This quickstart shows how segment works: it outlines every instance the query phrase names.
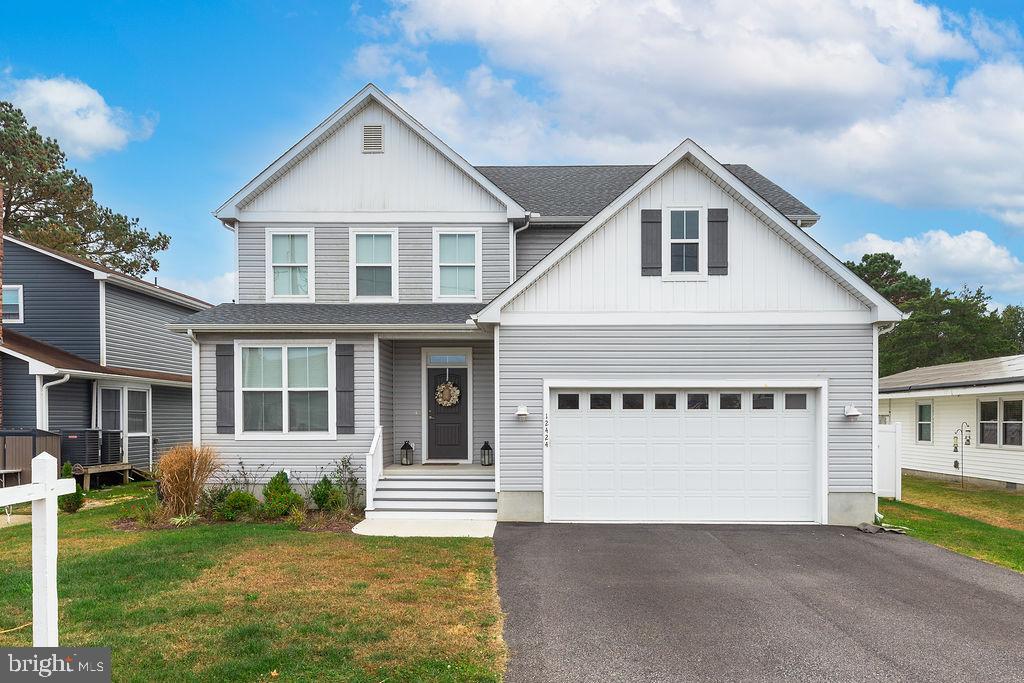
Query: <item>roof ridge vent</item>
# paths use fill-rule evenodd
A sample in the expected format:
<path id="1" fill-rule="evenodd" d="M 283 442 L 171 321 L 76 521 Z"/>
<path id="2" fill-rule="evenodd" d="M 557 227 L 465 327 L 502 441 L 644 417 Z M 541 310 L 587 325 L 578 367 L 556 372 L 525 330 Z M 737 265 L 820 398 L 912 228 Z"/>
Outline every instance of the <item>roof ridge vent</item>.
<path id="1" fill-rule="evenodd" d="M 363 127 L 362 150 L 364 154 L 376 154 L 383 153 L 384 149 L 383 132 L 383 124 L 365 124 Z"/>

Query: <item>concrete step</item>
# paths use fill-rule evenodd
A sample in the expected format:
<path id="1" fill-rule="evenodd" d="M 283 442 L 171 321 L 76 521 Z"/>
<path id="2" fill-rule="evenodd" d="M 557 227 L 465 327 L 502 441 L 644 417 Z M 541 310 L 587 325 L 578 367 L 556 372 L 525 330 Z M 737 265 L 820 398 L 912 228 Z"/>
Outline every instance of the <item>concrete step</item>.
<path id="1" fill-rule="evenodd" d="M 463 479 L 431 477 L 429 478 L 383 478 L 378 481 L 377 490 L 388 489 L 457 489 L 484 490 L 494 491 L 494 479 Z"/>
<path id="2" fill-rule="evenodd" d="M 439 488 L 435 489 L 419 488 L 394 488 L 390 487 L 384 488 L 378 487 L 374 498 L 379 499 L 385 498 L 394 499 L 402 498 L 407 499 L 425 498 L 444 499 L 449 498 L 467 500 L 465 499 L 496 500 L 496 495 L 493 489 Z"/>
<path id="3" fill-rule="evenodd" d="M 486 500 L 444 499 L 431 498 L 425 499 L 407 499 L 375 497 L 374 504 L 376 509 L 445 510 L 468 510 L 486 512 L 496 512 L 497 508 L 496 499 Z"/>
<path id="4" fill-rule="evenodd" d="M 496 512 L 459 510 L 399 509 L 376 509 L 367 511 L 365 515 L 367 519 L 407 519 L 411 520 L 422 519 L 480 520 L 496 520 Z"/>

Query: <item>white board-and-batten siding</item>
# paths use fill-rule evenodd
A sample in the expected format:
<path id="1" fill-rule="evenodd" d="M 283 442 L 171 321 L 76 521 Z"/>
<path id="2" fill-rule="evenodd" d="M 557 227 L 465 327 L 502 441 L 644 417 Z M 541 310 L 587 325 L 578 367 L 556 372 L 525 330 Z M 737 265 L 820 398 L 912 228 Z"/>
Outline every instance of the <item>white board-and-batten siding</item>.
<path id="1" fill-rule="evenodd" d="M 264 479 L 283 469 L 288 470 L 294 480 L 312 483 L 323 473 L 329 473 L 340 458 L 347 455 L 352 457 L 352 464 L 362 478 L 365 465 L 365 455 L 371 443 L 374 427 L 373 337 L 369 335 L 323 335 L 312 337 L 274 334 L 244 337 L 216 335 L 203 335 L 200 347 L 200 372 L 201 438 L 203 444 L 216 449 L 224 466 L 223 477 L 230 477 L 237 474 L 242 464 L 251 473 L 262 470 Z M 354 344 L 355 382 L 354 386 L 355 430 L 354 434 L 339 434 L 332 440 L 271 439 L 265 440 L 236 440 L 234 434 L 218 434 L 216 423 L 216 344 L 233 343 L 236 339 L 257 341 L 278 340 L 302 340 L 306 338 L 320 340 L 335 339 L 338 344 Z M 241 400 L 236 394 L 235 401 Z"/>
<path id="2" fill-rule="evenodd" d="M 769 386 L 772 380 L 828 381 L 828 485 L 831 492 L 863 492 L 872 490 L 872 372 L 873 332 L 871 325 L 703 326 L 541 326 L 502 326 L 500 334 L 500 478 L 502 491 L 542 491 L 543 465 L 543 381 L 553 379 L 626 382 L 641 389 L 648 382 L 680 382 L 678 389 L 709 389 L 718 381 L 761 379 Z M 852 403 L 862 414 L 856 421 L 844 417 L 844 405 Z M 531 415 L 523 423 L 514 416 L 519 405 L 525 405 Z"/>
<path id="3" fill-rule="evenodd" d="M 491 299 L 509 285 L 509 228 L 507 222 L 478 225 L 446 224 L 384 224 L 344 226 L 328 225 L 314 227 L 315 295 L 317 303 L 349 303 L 350 271 L 349 266 L 350 230 L 387 227 L 397 230 L 398 248 L 398 285 L 399 303 L 430 303 L 433 296 L 433 228 L 481 228 L 482 280 L 483 302 Z M 238 257 L 239 303 L 261 303 L 266 301 L 266 263 L 267 224 L 239 224 L 238 229 Z M 273 229 L 287 229 L 288 224 L 272 224 Z"/>
<path id="4" fill-rule="evenodd" d="M 493 213 L 502 220 L 506 214 L 506 206 L 418 134 L 377 103 L 369 102 L 337 127 L 335 131 L 295 162 L 241 208 L 242 221 L 246 214 L 272 215 L 293 213 L 368 212 L 440 212 Z M 369 124 L 383 125 L 384 152 L 368 154 L 362 152 L 363 126 Z"/>
<path id="5" fill-rule="evenodd" d="M 808 312 L 865 312 L 865 304 L 804 255 L 724 188 L 687 161 L 682 161 L 640 194 L 507 305 L 506 312 L 721 312 L 801 311 Z M 675 207 L 728 208 L 728 274 L 691 282 L 666 281 L 657 276 L 641 277 L 640 211 L 644 209 L 660 209 Z"/>
<path id="6" fill-rule="evenodd" d="M 882 415 L 888 414 L 892 423 L 902 423 L 902 467 L 908 469 L 958 476 L 964 474 L 969 477 L 1024 484 L 1024 447 L 983 445 L 979 443 L 978 400 L 1024 399 L 1024 394 L 992 394 L 890 399 L 880 394 L 879 410 Z M 932 438 L 931 443 L 917 441 L 916 405 L 921 402 L 931 403 L 933 407 Z M 953 453 L 953 435 L 967 421 L 972 435 L 971 444 L 957 452 Z M 954 459 L 961 461 L 964 471 L 953 467 Z"/>

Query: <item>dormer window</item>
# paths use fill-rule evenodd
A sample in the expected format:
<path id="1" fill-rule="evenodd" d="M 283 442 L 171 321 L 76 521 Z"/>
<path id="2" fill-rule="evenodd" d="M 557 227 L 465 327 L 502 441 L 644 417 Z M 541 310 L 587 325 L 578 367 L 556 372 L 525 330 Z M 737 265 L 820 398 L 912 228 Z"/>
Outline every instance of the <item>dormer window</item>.
<path id="1" fill-rule="evenodd" d="M 363 126 L 363 148 L 362 150 L 364 154 L 376 154 L 383 153 L 384 149 L 383 132 L 383 125 L 379 124 L 369 124 Z"/>
<path id="2" fill-rule="evenodd" d="M 267 301 L 312 301 L 314 297 L 313 288 L 313 229 L 268 230 L 267 241 Z"/>

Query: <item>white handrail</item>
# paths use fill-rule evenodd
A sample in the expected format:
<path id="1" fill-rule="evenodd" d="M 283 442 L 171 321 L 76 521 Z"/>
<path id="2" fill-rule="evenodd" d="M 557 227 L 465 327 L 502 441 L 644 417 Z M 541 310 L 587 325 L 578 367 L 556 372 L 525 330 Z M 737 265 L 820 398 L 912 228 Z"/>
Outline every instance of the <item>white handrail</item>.
<path id="1" fill-rule="evenodd" d="M 382 431 L 382 427 L 378 424 L 375 429 L 374 436 L 369 449 L 366 455 L 366 464 L 365 468 L 366 482 L 365 509 L 368 511 L 374 509 L 374 499 L 375 493 L 383 468 Z"/>

